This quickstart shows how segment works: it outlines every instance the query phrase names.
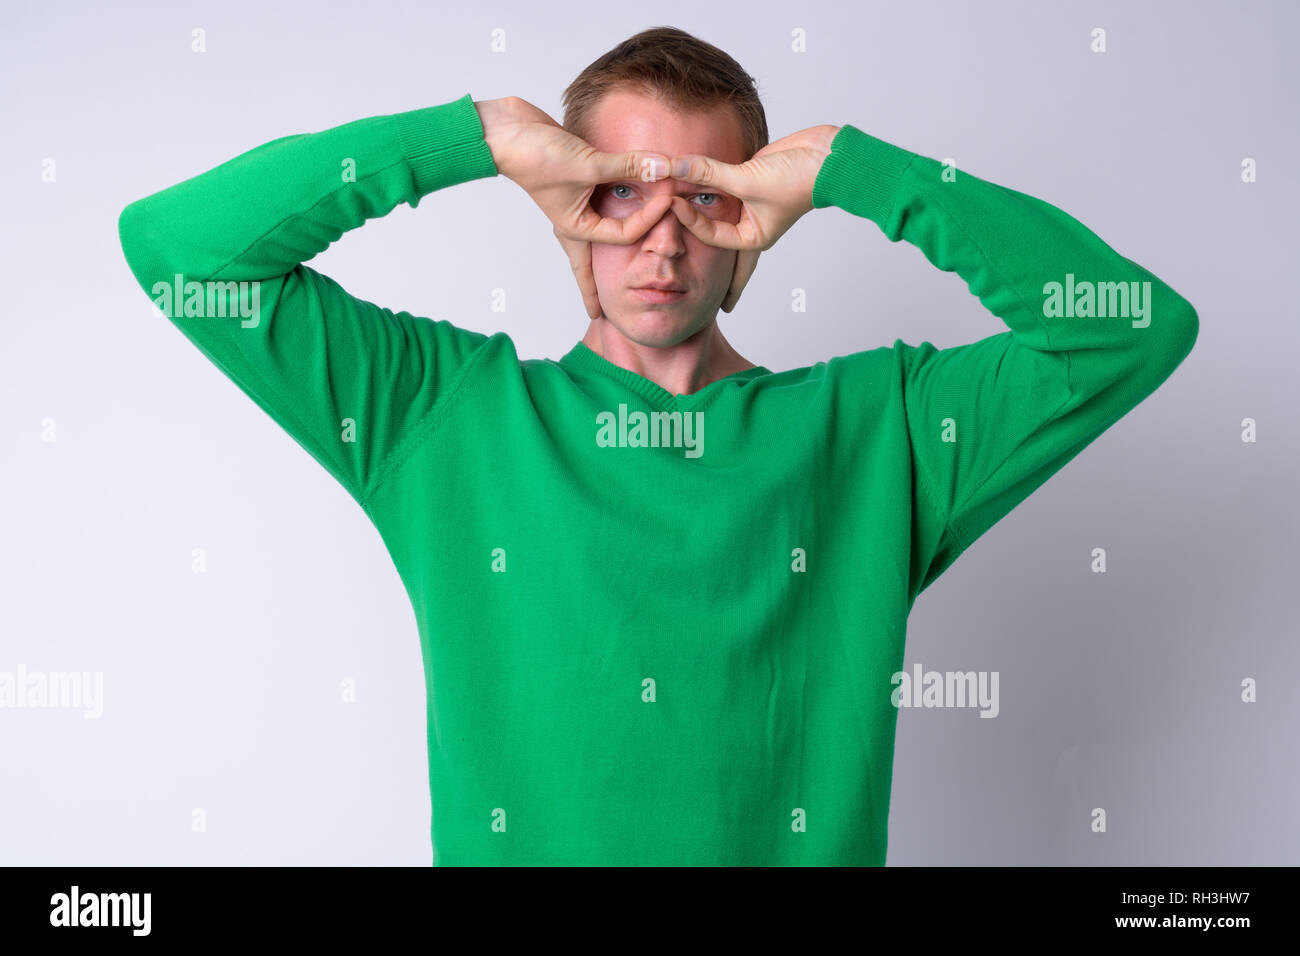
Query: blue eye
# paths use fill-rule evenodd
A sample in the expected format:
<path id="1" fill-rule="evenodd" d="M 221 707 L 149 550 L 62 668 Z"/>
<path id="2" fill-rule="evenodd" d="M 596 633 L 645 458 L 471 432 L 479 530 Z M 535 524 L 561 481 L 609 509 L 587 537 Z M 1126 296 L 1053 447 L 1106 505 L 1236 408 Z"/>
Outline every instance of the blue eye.
<path id="1" fill-rule="evenodd" d="M 614 199 L 622 201 L 634 198 L 632 194 L 633 188 L 627 184 L 612 184 L 607 187 L 608 192 Z M 711 208 L 718 207 L 723 201 L 721 195 L 716 193 L 698 193 L 690 197 L 695 201 L 705 196 L 712 201 L 699 203 L 703 208 Z M 617 190 L 628 190 L 629 194 L 623 195 L 619 194 Z"/>

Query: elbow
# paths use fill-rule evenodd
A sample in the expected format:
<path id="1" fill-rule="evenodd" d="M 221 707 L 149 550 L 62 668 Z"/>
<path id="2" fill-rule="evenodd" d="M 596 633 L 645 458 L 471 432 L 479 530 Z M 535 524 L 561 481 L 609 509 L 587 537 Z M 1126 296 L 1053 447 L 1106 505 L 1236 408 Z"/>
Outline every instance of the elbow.
<path id="1" fill-rule="evenodd" d="M 118 217 L 118 237 L 125 261 L 138 282 L 147 291 L 155 281 L 166 277 L 168 269 L 165 259 L 167 244 L 162 241 L 146 200 L 137 200 L 124 208 Z"/>
<path id="2" fill-rule="evenodd" d="M 1164 303 L 1163 320 L 1158 321 L 1154 316 L 1150 324 L 1150 331 L 1155 333 L 1143 361 L 1146 370 L 1156 376 L 1159 381 L 1165 380 L 1181 365 L 1193 349 L 1199 333 L 1199 318 L 1195 309 L 1187 300 L 1175 295 Z"/>
<path id="3" fill-rule="evenodd" d="M 1173 363 L 1173 368 L 1177 367 L 1190 353 L 1197 339 L 1199 331 L 1199 317 L 1194 307 L 1186 299 L 1181 299 L 1181 308 L 1177 314 L 1178 318 L 1173 324 L 1176 330 L 1174 335 L 1172 348 L 1175 359 Z"/>
<path id="4" fill-rule="evenodd" d="M 119 215 L 117 226 L 119 243 L 128 264 L 135 272 L 135 265 L 144 246 L 144 237 L 146 233 L 146 218 L 141 209 L 140 202 L 136 201 L 127 206 Z"/>
<path id="5" fill-rule="evenodd" d="M 138 200 L 125 207 L 119 215 L 117 225 L 119 242 L 129 265 L 133 263 L 147 247 L 149 232 L 149 218 L 142 199 Z"/>

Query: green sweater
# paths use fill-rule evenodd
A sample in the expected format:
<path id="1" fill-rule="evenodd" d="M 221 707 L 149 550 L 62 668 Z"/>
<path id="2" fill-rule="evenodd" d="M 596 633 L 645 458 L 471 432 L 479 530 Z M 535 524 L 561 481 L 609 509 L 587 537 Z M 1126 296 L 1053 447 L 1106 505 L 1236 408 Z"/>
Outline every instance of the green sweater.
<path id="1" fill-rule="evenodd" d="M 445 104 L 277 139 L 126 207 L 118 223 L 125 257 L 138 282 L 182 333 L 344 486 L 369 516 L 387 548 L 414 607 L 424 659 L 434 865 L 880 865 L 885 863 L 897 708 L 891 703 L 912 602 L 975 540 L 1165 380 L 1193 347 L 1199 320 L 1187 300 L 1051 204 L 944 166 L 844 125 L 818 175 L 813 200 L 873 221 L 889 240 L 911 242 L 939 269 L 955 272 L 1008 330 L 949 350 L 895 343 L 785 372 L 751 368 L 679 396 L 577 344 L 560 359 L 520 359 L 507 333 L 486 334 L 362 301 L 303 263 L 364 222 L 442 188 L 498 174 L 469 95 Z M 587 326 L 574 296 L 574 328 Z"/>

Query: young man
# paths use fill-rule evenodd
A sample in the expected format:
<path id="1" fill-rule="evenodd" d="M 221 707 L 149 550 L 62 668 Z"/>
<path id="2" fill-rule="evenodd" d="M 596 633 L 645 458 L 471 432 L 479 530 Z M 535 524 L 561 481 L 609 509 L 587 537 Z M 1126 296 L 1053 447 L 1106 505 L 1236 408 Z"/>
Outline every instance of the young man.
<path id="1" fill-rule="evenodd" d="M 915 600 L 970 544 L 1163 382 L 1193 347 L 1199 320 L 1184 298 L 1055 207 L 874 138 L 853 126 L 811 128 L 770 144 L 752 81 L 723 51 L 666 27 L 636 36 L 592 64 L 566 93 L 566 129 L 522 100 L 458 101 L 276 140 L 126 208 L 119 224 L 133 274 L 178 328 L 345 486 L 380 532 L 414 605 L 424 655 L 434 864 L 884 864 L 896 717 L 891 676 L 902 667 L 906 619 Z M 591 320 L 584 337 L 559 360 L 520 359 L 505 332 L 488 335 L 360 301 L 304 263 L 348 230 L 442 188 L 499 173 L 519 183 L 547 214 L 569 257 Z M 732 310 L 758 259 L 806 211 L 832 206 L 875 223 L 891 241 L 908 240 L 940 269 L 956 272 L 1007 331 L 952 349 L 895 344 L 777 373 L 739 357 L 716 325 L 717 309 Z M 656 174 L 654 160 L 695 157 L 669 179 Z"/>

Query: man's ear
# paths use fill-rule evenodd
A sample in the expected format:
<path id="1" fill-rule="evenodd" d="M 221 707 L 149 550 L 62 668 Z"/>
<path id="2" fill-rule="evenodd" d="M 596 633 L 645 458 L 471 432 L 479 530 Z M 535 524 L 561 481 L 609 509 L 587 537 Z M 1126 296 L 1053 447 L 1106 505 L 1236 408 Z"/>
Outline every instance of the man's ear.
<path id="1" fill-rule="evenodd" d="M 721 306 L 723 312 L 730 313 L 734 308 L 754 272 L 761 252 L 757 250 L 740 249 L 737 253 L 730 286 Z"/>

